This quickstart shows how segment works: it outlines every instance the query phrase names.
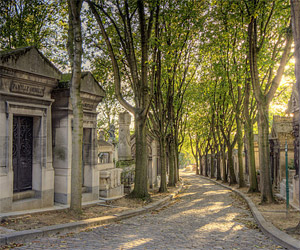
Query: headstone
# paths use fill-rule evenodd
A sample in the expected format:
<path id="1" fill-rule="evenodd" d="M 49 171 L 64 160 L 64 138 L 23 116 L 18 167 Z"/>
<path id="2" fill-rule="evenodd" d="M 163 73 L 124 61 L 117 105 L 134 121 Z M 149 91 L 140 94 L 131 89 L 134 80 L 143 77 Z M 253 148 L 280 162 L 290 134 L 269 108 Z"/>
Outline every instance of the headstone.
<path id="1" fill-rule="evenodd" d="M 129 113 L 128 112 L 124 112 L 119 114 L 119 140 L 118 155 L 118 159 L 121 160 L 131 160 L 132 158 L 131 152 L 130 137 L 130 131 L 129 127 L 131 122 L 131 117 Z"/>

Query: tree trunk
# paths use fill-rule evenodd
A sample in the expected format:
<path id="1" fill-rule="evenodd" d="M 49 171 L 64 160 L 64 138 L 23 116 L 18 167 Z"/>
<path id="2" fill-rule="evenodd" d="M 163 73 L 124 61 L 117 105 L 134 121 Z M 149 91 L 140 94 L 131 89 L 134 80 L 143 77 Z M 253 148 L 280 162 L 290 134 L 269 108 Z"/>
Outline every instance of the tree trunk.
<path id="1" fill-rule="evenodd" d="M 214 178 L 215 177 L 214 173 L 215 175 L 215 163 L 214 159 L 215 157 L 214 150 L 212 150 L 211 153 L 211 159 L 210 170 L 211 170 L 210 174 L 210 178 Z"/>
<path id="2" fill-rule="evenodd" d="M 146 127 L 146 117 L 139 114 L 141 113 L 137 112 L 135 114 L 135 127 L 136 149 L 136 163 L 135 172 L 134 189 L 131 195 L 134 197 L 139 198 L 145 198 L 149 197 L 148 188 L 148 180 L 147 176 L 148 162 L 147 138 Z"/>
<path id="3" fill-rule="evenodd" d="M 239 188 L 244 187 L 245 185 L 244 176 L 243 161 L 243 157 L 242 153 L 243 149 L 243 145 L 242 128 L 240 119 L 237 115 L 236 119 L 237 129 L 237 136 L 238 154 L 238 158 L 239 180 Z"/>
<path id="4" fill-rule="evenodd" d="M 249 109 L 250 93 L 250 82 L 248 78 L 245 83 L 245 87 L 244 108 L 244 112 L 245 122 L 244 126 L 245 136 L 245 147 L 247 151 L 247 155 L 246 159 L 249 171 L 249 187 L 248 192 L 259 192 L 258 187 L 256 171 L 255 159 L 254 144 L 253 122 L 253 121 L 251 117 Z"/>
<path id="5" fill-rule="evenodd" d="M 220 161 L 220 151 L 218 146 L 217 155 L 217 173 L 216 180 L 221 180 L 222 179 L 221 176 Z"/>
<path id="6" fill-rule="evenodd" d="M 206 148 L 205 157 L 205 176 L 208 177 L 208 151 Z"/>
<path id="7" fill-rule="evenodd" d="M 228 178 L 226 168 L 226 157 L 225 150 L 225 146 L 223 143 L 221 146 L 222 162 L 223 167 L 222 171 L 223 169 L 222 173 L 223 171 L 223 183 L 227 183 L 228 182 Z"/>
<path id="8" fill-rule="evenodd" d="M 73 113 L 72 143 L 71 177 L 71 196 L 70 209 L 77 213 L 81 213 L 82 185 L 82 148 L 83 126 L 83 113 L 80 95 L 82 53 L 81 21 L 80 14 L 82 5 L 82 1 L 73 1 L 68 1 L 69 21 L 69 33 L 68 50 L 71 63 L 72 70 L 71 89 L 71 98 Z"/>
<path id="9" fill-rule="evenodd" d="M 159 192 L 167 192 L 167 185 L 166 174 L 167 176 L 166 167 L 166 140 L 164 136 L 161 136 L 160 139 L 160 156 L 161 174 L 161 181 L 160 185 Z"/>
<path id="10" fill-rule="evenodd" d="M 196 143 L 196 155 L 195 153 L 196 157 L 195 156 L 196 164 L 196 175 L 197 175 L 201 174 L 199 172 L 199 148 Z"/>
<path id="11" fill-rule="evenodd" d="M 247 119 L 246 118 L 245 125 L 245 141 L 247 152 L 247 163 L 249 167 L 249 187 L 248 192 L 257 192 L 259 191 L 258 186 L 256 171 L 255 157 L 254 146 L 254 141 L 253 124 L 251 121 L 247 121 Z"/>
<path id="12" fill-rule="evenodd" d="M 230 185 L 237 184 L 236 176 L 234 170 L 233 155 L 233 151 L 231 150 L 233 150 L 231 145 L 227 145 L 228 151 L 228 165 L 230 174 L 229 179 L 229 183 Z"/>
<path id="13" fill-rule="evenodd" d="M 172 186 L 171 187 L 175 186 L 175 155 L 175 151 L 174 140 L 172 139 L 170 139 L 169 144 L 169 181 L 168 186 Z"/>
<path id="14" fill-rule="evenodd" d="M 200 170 L 200 175 L 203 175 L 203 166 L 202 162 L 203 156 L 202 157 L 200 152 L 199 156 Z"/>
<path id="15" fill-rule="evenodd" d="M 176 183 L 180 180 L 179 169 L 179 154 L 178 139 L 175 138 L 175 183 Z"/>
<path id="16" fill-rule="evenodd" d="M 273 202 L 274 200 L 272 188 L 271 178 L 270 161 L 269 134 L 269 129 L 268 108 L 268 104 L 260 104 L 258 111 L 258 135 L 259 147 L 260 155 L 259 153 L 260 171 L 260 180 L 261 202 Z"/>
<path id="17" fill-rule="evenodd" d="M 131 17 L 128 1 L 124 6 L 125 13 L 122 17 L 122 31 L 126 34 L 125 39 L 121 36 L 117 27 L 112 24 L 117 21 L 110 15 L 109 11 L 106 12 L 104 8 L 98 8 L 94 2 L 89 0 L 85 0 L 88 4 L 100 28 L 103 40 L 105 41 L 112 64 L 116 98 L 125 109 L 135 115 L 136 158 L 135 181 L 134 189 L 131 195 L 137 198 L 148 198 L 148 180 L 147 175 L 148 161 L 146 131 L 146 126 L 147 116 L 150 108 L 152 93 L 150 86 L 149 75 L 149 58 L 150 40 L 153 30 L 154 10 L 159 8 L 158 1 L 151 6 L 156 8 L 150 8 L 149 12 L 145 9 L 146 3 L 142 0 L 135 1 L 136 7 L 132 14 L 137 13 L 138 17 L 133 19 L 136 21 L 133 28 L 132 23 L 133 14 Z M 128 74 L 125 78 L 130 82 L 133 90 L 135 106 L 133 106 L 124 98 L 122 84 L 123 71 L 121 74 L 118 58 L 120 54 L 116 51 L 122 51 L 121 54 L 126 55 L 122 63 L 128 70 Z M 109 23 L 107 26 L 115 28 L 116 36 L 108 36 L 114 33 L 107 33 L 105 22 Z M 140 34 L 136 37 L 138 45 L 133 41 L 133 30 Z M 102 21 L 102 15 L 98 14 L 98 10 L 108 18 Z M 113 39 L 117 43 L 110 43 Z"/>

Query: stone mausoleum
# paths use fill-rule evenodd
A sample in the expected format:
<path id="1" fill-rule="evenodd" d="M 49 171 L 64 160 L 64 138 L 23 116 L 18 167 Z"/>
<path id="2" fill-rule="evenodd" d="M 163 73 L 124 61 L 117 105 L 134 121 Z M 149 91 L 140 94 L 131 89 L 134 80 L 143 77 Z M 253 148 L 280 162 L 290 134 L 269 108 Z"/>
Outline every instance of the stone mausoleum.
<path id="1" fill-rule="evenodd" d="M 54 182 L 55 183 L 54 198 L 55 202 L 66 204 L 70 204 L 71 190 L 71 171 L 72 149 L 72 121 L 73 117 L 69 82 L 70 84 L 71 74 L 65 74 L 62 78 L 57 87 L 52 92 L 52 98 L 55 100 L 52 106 L 52 130 L 53 134 L 52 138 L 53 152 L 53 167 L 55 171 Z M 90 72 L 83 72 L 81 79 L 80 95 L 83 109 L 83 128 L 82 167 L 83 201 L 87 201 L 96 200 L 99 195 L 99 173 L 97 168 L 98 160 L 97 135 L 97 116 L 96 107 L 105 95 L 104 91 Z"/>
<path id="2" fill-rule="evenodd" d="M 72 139 L 72 106 L 70 100 L 70 93 L 68 76 L 62 76 L 61 72 L 41 53 L 35 47 L 29 47 L 6 52 L 0 52 L 0 213 L 21 210 L 53 206 L 54 201 L 66 204 L 70 203 L 70 198 Z M 89 72 L 82 74 L 81 93 L 84 114 L 83 119 L 83 201 L 99 200 L 99 184 L 98 151 L 96 127 L 96 107 L 104 96 L 104 91 Z"/>

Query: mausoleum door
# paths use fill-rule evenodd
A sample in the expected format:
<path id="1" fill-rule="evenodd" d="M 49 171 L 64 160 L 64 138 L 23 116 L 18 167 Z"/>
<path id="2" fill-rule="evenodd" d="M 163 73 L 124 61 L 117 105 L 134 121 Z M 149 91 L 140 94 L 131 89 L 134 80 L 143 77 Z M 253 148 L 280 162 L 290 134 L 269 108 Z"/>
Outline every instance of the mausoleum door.
<path id="1" fill-rule="evenodd" d="M 19 192 L 32 189 L 32 160 L 33 138 L 33 117 L 17 116 L 13 116 L 13 156 L 12 162 L 13 160 L 14 182 L 14 192 Z"/>
<path id="2" fill-rule="evenodd" d="M 82 184 L 84 187 L 84 169 L 85 165 L 89 165 L 91 163 L 90 159 L 91 155 L 92 144 L 91 141 L 92 129 L 90 128 L 83 128 L 83 137 L 82 154 Z"/>

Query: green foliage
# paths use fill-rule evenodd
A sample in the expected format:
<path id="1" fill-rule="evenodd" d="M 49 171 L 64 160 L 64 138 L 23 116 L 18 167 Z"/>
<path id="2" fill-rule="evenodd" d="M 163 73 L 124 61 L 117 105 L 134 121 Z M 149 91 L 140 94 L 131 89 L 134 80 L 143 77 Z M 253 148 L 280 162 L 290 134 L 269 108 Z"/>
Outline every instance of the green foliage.
<path id="1" fill-rule="evenodd" d="M 55 17 L 58 10 L 58 0 L 53 0 L 49 1 L 43 0 L 13 0 L 9 1 L 1 1 L 0 6 L 0 48 L 4 50 L 19 48 L 19 47 L 34 46 L 40 48 L 44 46 L 48 37 L 52 31 L 51 26 L 55 20 Z"/>

